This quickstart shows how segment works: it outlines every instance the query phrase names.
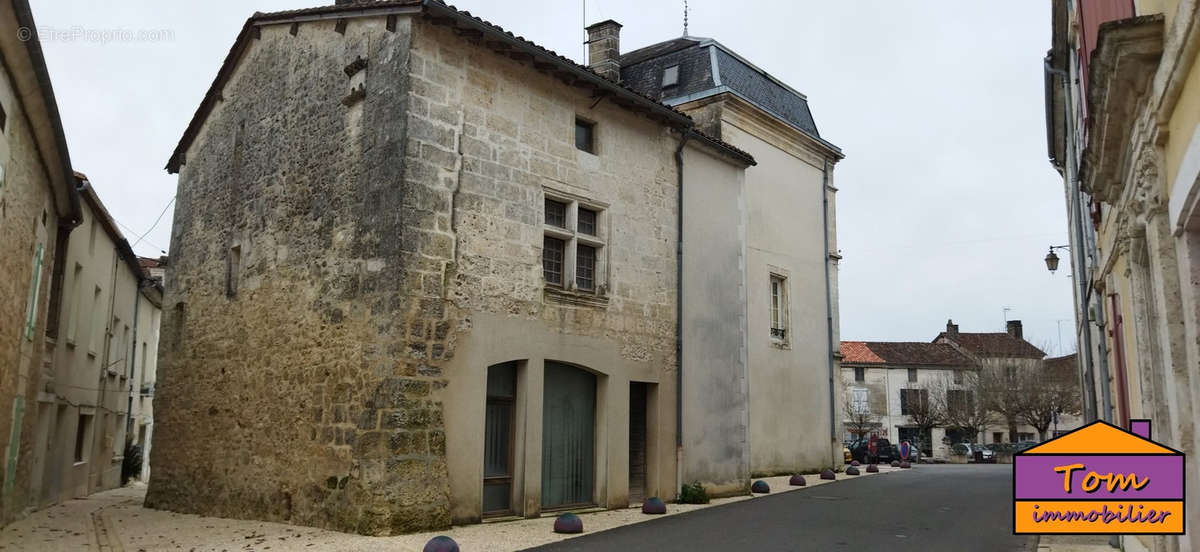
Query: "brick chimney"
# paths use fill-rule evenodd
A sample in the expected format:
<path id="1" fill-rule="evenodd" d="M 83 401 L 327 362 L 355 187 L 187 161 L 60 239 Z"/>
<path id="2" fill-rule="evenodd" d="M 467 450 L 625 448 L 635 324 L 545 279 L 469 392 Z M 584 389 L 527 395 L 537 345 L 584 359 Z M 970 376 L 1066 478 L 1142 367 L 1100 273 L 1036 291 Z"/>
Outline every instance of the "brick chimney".
<path id="1" fill-rule="evenodd" d="M 954 324 L 951 319 L 948 319 L 946 326 L 946 332 L 947 337 L 956 338 L 958 337 L 958 325 Z"/>
<path id="2" fill-rule="evenodd" d="M 1022 322 L 1019 320 L 1011 320 L 1007 322 L 1007 326 L 1006 328 L 1009 335 L 1019 339 L 1023 339 L 1023 333 Z"/>
<path id="3" fill-rule="evenodd" d="M 622 25 L 610 19 L 586 27 L 588 38 L 588 67 L 611 81 L 619 82 L 620 78 L 619 47 L 619 36 Z"/>

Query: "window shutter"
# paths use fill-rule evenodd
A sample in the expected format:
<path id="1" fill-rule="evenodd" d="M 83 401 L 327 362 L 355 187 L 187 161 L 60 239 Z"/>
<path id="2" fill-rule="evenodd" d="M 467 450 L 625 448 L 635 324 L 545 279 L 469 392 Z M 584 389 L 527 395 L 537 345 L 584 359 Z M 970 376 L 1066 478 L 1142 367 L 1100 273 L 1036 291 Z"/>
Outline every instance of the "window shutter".
<path id="1" fill-rule="evenodd" d="M 38 244 L 36 250 L 33 260 L 33 266 L 31 287 L 27 309 L 27 317 L 25 326 L 25 338 L 32 341 L 37 318 L 37 304 L 39 299 L 41 271 L 43 262 L 44 249 L 42 244 Z"/>

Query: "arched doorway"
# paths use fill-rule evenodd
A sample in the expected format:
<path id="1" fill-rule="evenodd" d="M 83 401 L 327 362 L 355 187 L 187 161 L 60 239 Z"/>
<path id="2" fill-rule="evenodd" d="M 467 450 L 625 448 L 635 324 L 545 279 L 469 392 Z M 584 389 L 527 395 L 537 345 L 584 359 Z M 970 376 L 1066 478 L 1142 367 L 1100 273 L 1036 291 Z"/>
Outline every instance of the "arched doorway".
<path id="1" fill-rule="evenodd" d="M 545 367 L 543 410 L 542 499 L 542 507 L 548 509 L 593 504 L 595 432 L 596 377 L 594 374 L 570 365 L 547 361 Z"/>

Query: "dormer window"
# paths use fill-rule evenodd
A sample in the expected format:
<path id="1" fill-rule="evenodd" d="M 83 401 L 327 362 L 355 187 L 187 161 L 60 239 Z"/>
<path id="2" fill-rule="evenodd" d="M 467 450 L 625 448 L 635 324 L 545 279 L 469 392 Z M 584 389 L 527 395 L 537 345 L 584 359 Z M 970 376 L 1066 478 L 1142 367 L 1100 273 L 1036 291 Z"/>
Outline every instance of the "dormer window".
<path id="1" fill-rule="evenodd" d="M 663 77 L 662 86 L 664 88 L 677 85 L 678 83 L 679 66 L 676 64 L 665 68 L 663 72 Z"/>

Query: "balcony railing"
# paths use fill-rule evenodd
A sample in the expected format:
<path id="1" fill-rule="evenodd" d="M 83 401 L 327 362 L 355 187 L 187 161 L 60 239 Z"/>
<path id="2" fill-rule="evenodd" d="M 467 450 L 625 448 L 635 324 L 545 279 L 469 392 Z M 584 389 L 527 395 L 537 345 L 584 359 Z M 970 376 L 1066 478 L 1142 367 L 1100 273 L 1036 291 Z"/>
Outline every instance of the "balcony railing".
<path id="1" fill-rule="evenodd" d="M 778 328 L 772 327 L 771 330 L 771 337 L 773 338 L 782 340 L 786 338 L 786 329 L 782 328 Z"/>

